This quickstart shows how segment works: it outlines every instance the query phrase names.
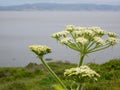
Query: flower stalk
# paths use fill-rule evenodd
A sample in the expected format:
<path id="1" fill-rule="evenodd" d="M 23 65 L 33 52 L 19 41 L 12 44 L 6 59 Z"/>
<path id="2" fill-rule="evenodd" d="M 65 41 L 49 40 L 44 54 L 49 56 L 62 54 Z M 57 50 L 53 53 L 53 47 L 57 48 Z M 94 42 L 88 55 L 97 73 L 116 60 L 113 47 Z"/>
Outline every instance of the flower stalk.
<path id="1" fill-rule="evenodd" d="M 58 81 L 60 85 L 64 88 L 65 88 L 65 90 L 66 90 L 66 86 L 65 86 L 61 80 L 54 72 L 45 61 L 44 61 L 42 56 L 38 56 L 38 57 L 46 68 L 56 80 L 57 81 Z"/>
<path id="2" fill-rule="evenodd" d="M 81 56 L 78 66 L 79 67 L 83 65 L 83 63 L 85 55 L 84 54 L 82 55 Z"/>

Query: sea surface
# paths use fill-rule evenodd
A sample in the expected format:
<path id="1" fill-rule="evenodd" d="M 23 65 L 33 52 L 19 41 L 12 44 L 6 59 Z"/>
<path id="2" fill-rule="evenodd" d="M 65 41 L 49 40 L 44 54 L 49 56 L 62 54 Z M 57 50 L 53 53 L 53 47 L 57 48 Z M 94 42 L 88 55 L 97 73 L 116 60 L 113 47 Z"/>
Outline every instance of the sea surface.
<path id="1" fill-rule="evenodd" d="M 116 12 L 108 11 L 110 12 L 94 11 L 0 11 L 0 67 L 9 67 L 20 66 L 24 66 L 31 62 L 34 63 L 41 63 L 38 59 L 36 55 L 29 50 L 28 46 L 33 44 L 38 45 L 47 45 L 53 49 L 51 54 L 46 55 L 45 58 L 49 59 L 53 59 L 55 61 L 66 61 L 74 63 L 78 63 L 79 61 L 79 57 L 78 53 L 57 43 L 54 38 L 53 39 L 49 37 L 53 34 L 52 33 L 64 30 L 66 25 L 73 25 L 86 27 L 95 26 L 100 27 L 105 30 L 113 32 L 115 32 L 120 35 L 120 12 Z M 89 54 L 90 55 L 85 58 L 85 63 L 91 62 L 98 63 L 103 63 L 112 59 L 116 58 L 120 58 L 120 44 L 117 45 L 117 46 L 106 49 L 95 53 Z"/>

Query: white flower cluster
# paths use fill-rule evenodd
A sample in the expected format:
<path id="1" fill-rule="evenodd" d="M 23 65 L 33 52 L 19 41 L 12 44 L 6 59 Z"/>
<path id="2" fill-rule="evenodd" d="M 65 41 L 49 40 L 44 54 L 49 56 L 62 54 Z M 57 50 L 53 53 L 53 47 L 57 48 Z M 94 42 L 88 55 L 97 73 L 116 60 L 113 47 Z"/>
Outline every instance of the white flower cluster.
<path id="1" fill-rule="evenodd" d="M 118 39 L 114 37 L 109 37 L 107 41 L 108 42 L 112 45 L 115 45 L 119 43 L 120 41 L 120 39 Z"/>
<path id="2" fill-rule="evenodd" d="M 67 25 L 66 28 L 66 30 L 70 32 L 74 31 L 76 27 L 74 26 L 76 25 Z"/>
<path id="3" fill-rule="evenodd" d="M 72 38 L 68 37 L 61 39 L 60 43 L 65 44 L 70 43 L 68 42 L 72 41 Z"/>
<path id="4" fill-rule="evenodd" d="M 51 48 L 47 47 L 49 46 L 41 45 L 30 45 L 29 47 L 31 51 L 32 51 L 36 54 L 41 56 L 45 54 L 50 53 L 52 52 Z"/>
<path id="5" fill-rule="evenodd" d="M 66 37 L 67 33 L 68 34 L 70 33 L 67 31 L 60 31 L 62 32 L 53 33 L 51 37 L 56 38 L 62 37 L 60 36 Z"/>
<path id="6" fill-rule="evenodd" d="M 83 37 L 78 37 L 80 38 L 76 38 L 76 42 L 81 44 L 84 45 L 89 42 L 88 41 L 88 40 Z"/>
<path id="7" fill-rule="evenodd" d="M 96 34 L 102 36 L 100 35 L 105 35 L 106 33 L 106 31 L 101 29 L 102 28 L 97 27 L 99 28 L 95 28 L 93 27 L 92 29 Z"/>
<path id="8" fill-rule="evenodd" d="M 100 36 L 106 34 L 106 31 L 105 31 L 98 27 L 76 27 L 76 31 L 79 31 L 74 33 L 79 34 L 81 34 L 86 35 L 84 34 L 91 36 L 97 35 Z"/>
<path id="9" fill-rule="evenodd" d="M 98 77 L 100 77 L 100 75 L 91 69 L 87 66 L 86 65 L 82 65 L 82 66 L 75 68 L 66 69 L 64 73 L 64 77 L 65 76 L 73 80 L 78 81 L 82 81 L 80 80 L 86 81 L 93 80 L 97 80 Z"/>
<path id="10" fill-rule="evenodd" d="M 117 34 L 113 32 L 108 32 L 107 35 L 109 36 L 107 40 L 105 41 L 107 42 L 111 45 L 115 45 L 119 43 L 120 41 L 120 39 L 119 39 Z"/>
<path id="11" fill-rule="evenodd" d="M 117 37 L 118 35 L 116 33 L 112 32 L 108 32 L 108 36 L 111 37 Z"/>
<path id="12" fill-rule="evenodd" d="M 105 42 L 102 38 L 98 37 L 94 37 L 94 41 L 98 44 L 100 45 L 104 45 L 105 43 Z"/>
<path id="13" fill-rule="evenodd" d="M 104 30 L 103 30 L 99 27 L 77 27 L 73 25 L 67 25 L 65 31 L 63 31 L 56 33 L 52 34 L 52 37 L 56 39 L 59 42 L 64 45 L 66 45 L 70 47 L 74 47 L 73 46 L 69 46 L 69 45 L 73 45 L 73 43 L 75 47 L 76 46 L 75 48 L 82 48 L 81 51 L 84 47 L 85 46 L 87 48 L 85 45 L 93 47 L 95 49 L 94 47 L 97 46 L 98 46 L 97 48 L 107 45 L 110 46 L 111 44 L 111 46 L 115 45 L 120 42 L 120 40 L 117 34 L 112 32 L 108 32 Z M 77 44 L 82 44 L 80 45 L 75 45 Z M 90 44 L 92 45 L 89 45 Z"/>
<path id="14" fill-rule="evenodd" d="M 76 34 L 74 35 L 81 36 L 94 36 L 96 34 L 91 30 L 86 30 L 88 29 L 84 30 L 80 30 L 72 31 Z"/>

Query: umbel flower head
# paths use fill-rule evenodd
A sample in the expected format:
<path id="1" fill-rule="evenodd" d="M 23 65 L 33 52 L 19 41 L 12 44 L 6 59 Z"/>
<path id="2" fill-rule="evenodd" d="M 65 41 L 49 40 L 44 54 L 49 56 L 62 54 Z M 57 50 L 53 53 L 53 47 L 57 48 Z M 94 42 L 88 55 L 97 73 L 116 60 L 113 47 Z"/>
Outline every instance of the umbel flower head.
<path id="1" fill-rule="evenodd" d="M 120 41 L 120 40 L 117 34 L 113 32 L 110 32 L 103 30 L 99 27 L 78 27 L 74 25 L 67 25 L 64 31 L 59 32 L 52 34 L 52 36 L 51 37 L 56 39 L 60 44 L 65 45 L 70 48 L 74 50 L 81 52 L 79 53 L 84 53 L 86 54 L 97 51 L 102 50 L 111 46 L 113 46 L 119 43 Z"/>
<path id="2" fill-rule="evenodd" d="M 31 51 L 32 51 L 39 56 L 42 56 L 48 53 L 51 53 L 52 51 L 50 47 L 43 45 L 30 45 L 29 47 Z"/>
<path id="3" fill-rule="evenodd" d="M 94 80 L 96 81 L 99 76 L 100 78 L 100 75 L 93 70 L 88 67 L 89 66 L 83 65 L 82 66 L 74 68 L 66 69 L 64 73 L 64 76 L 76 82 L 86 82 Z"/>

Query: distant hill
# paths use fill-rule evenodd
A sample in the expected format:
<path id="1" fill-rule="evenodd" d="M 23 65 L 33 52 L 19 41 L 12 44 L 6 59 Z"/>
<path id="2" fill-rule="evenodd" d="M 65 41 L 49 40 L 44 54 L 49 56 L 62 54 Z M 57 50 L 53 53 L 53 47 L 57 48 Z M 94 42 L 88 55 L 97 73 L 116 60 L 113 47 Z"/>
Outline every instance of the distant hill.
<path id="1" fill-rule="evenodd" d="M 93 10 L 106 11 L 120 11 L 120 5 L 109 5 L 99 4 L 101 5 L 95 4 L 67 4 L 53 3 L 38 3 L 36 4 L 26 4 L 22 5 L 10 6 L 0 6 L 0 10 L 14 10 L 18 11 L 29 10 L 64 10 L 73 11 L 71 10 L 75 11 L 84 10 L 89 11 Z"/>

